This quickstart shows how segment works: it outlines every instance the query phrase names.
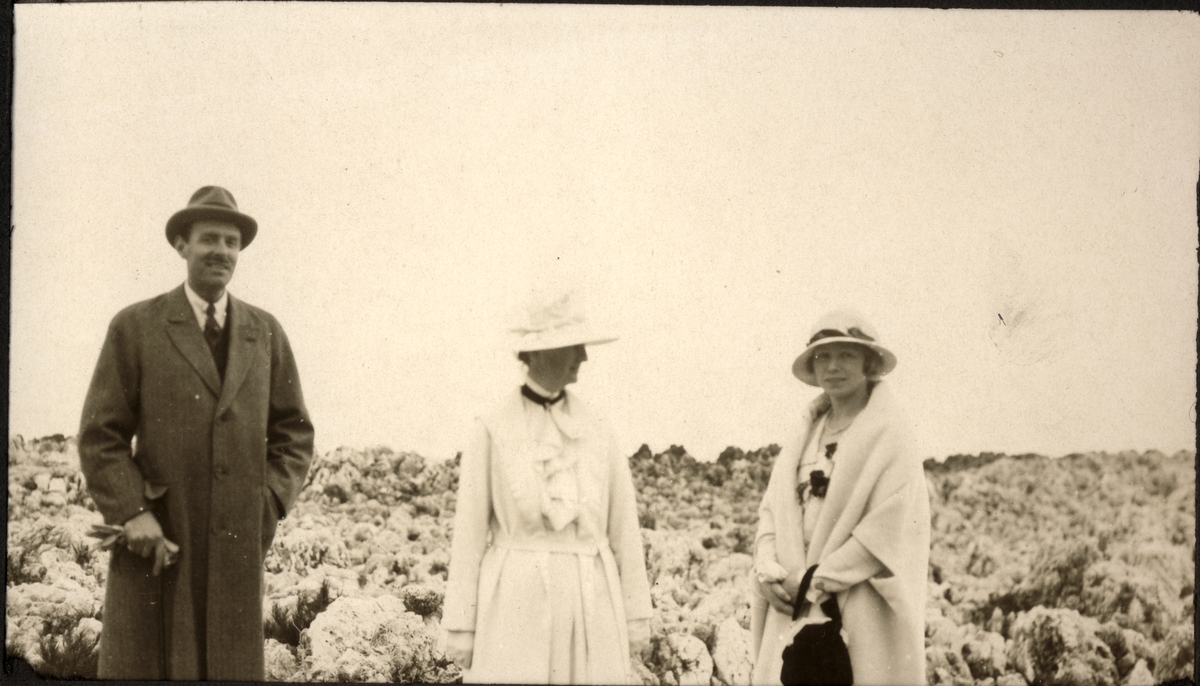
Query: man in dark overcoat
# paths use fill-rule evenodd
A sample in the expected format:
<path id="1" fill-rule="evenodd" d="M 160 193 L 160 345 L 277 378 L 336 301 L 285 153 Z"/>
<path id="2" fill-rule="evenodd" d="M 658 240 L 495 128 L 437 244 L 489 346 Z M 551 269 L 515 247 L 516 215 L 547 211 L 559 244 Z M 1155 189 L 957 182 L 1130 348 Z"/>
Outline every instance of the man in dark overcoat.
<path id="1" fill-rule="evenodd" d="M 302 486 L 312 458 L 314 432 L 302 396 L 297 368 L 285 333 L 272 315 L 231 296 L 226 290 L 240 252 L 256 237 L 257 222 L 239 211 L 230 192 L 211 185 L 196 192 L 186 208 L 172 216 L 165 227 L 167 240 L 187 263 L 186 283 L 167 293 L 125 308 L 111 322 L 86 398 L 79 437 L 80 462 L 90 493 L 107 524 L 123 524 L 128 545 L 113 548 L 108 574 L 100 646 L 99 677 L 107 679 L 264 680 L 263 562 L 280 518 L 289 510 Z M 177 560 L 168 565 L 167 540 L 179 546 Z"/>

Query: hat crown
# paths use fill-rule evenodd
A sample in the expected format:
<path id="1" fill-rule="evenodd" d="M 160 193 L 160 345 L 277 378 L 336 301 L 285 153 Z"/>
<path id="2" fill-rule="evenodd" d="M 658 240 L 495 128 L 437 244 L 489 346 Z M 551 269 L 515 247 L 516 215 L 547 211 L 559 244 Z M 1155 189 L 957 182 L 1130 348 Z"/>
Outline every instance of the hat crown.
<path id="1" fill-rule="evenodd" d="M 792 367 L 792 374 L 808 385 L 815 386 L 819 385 L 809 363 L 812 356 L 821 346 L 831 343 L 857 343 L 873 350 L 880 355 L 883 363 L 877 370 L 873 378 L 878 378 L 887 374 L 895 368 L 897 360 L 894 354 L 879 342 L 879 334 L 858 311 L 846 308 L 841 308 L 830 312 L 821 317 L 813 327 L 804 350 L 794 361 Z"/>
<path id="2" fill-rule="evenodd" d="M 235 200 L 231 193 L 225 189 L 218 186 L 204 186 L 195 192 L 189 201 L 188 207 L 218 207 L 237 211 L 237 205 Z"/>
<path id="3" fill-rule="evenodd" d="M 617 337 L 610 332 L 595 331 L 590 325 L 579 298 L 571 291 L 547 294 L 539 294 L 524 303 L 514 315 L 514 322 L 508 329 L 513 338 L 512 346 L 515 351 L 529 351 L 544 350 L 581 345 L 595 345 L 614 341 Z"/>
<path id="4" fill-rule="evenodd" d="M 828 313 L 820 318 L 811 330 L 807 344 L 811 345 L 822 338 L 831 337 L 848 337 L 876 343 L 880 337 L 874 327 L 858 312 L 848 309 L 840 309 Z"/>
<path id="5" fill-rule="evenodd" d="M 251 217 L 239 211 L 233 195 L 227 190 L 218 186 L 203 186 L 193 194 L 187 206 L 170 217 L 165 228 L 165 233 L 168 243 L 174 244 L 175 240 L 189 227 L 198 221 L 213 221 L 228 222 L 237 226 L 241 233 L 241 249 L 247 247 L 253 240 L 257 232 L 257 222 Z"/>
<path id="6" fill-rule="evenodd" d="M 532 300 L 522 308 L 520 317 L 511 330 L 518 334 L 536 333 L 583 323 L 587 320 L 581 306 L 574 294 L 567 292 L 549 300 Z"/>

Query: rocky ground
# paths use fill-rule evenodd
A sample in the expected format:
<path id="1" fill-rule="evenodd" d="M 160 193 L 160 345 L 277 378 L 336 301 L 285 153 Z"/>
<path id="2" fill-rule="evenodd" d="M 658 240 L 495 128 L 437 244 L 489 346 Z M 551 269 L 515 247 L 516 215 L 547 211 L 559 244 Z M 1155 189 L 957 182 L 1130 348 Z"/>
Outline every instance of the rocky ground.
<path id="1" fill-rule="evenodd" d="M 1195 455 L 1147 453 L 1070 455 L 1056 460 L 1035 456 L 958 456 L 925 465 L 934 517 L 927 609 L 926 652 L 931 684 L 1133 686 L 1193 678 L 1194 645 Z M 268 679 L 283 681 L 455 682 L 461 675 L 442 655 L 440 621 L 458 466 L 384 448 L 341 449 L 319 456 L 300 500 L 281 528 L 266 562 L 265 630 Z M 730 448 L 714 463 L 698 463 L 677 446 L 656 455 L 644 448 L 632 457 L 655 610 L 651 655 L 636 667 L 646 684 L 745 684 L 750 675 L 748 574 L 757 508 L 777 447 L 748 452 Z M 108 558 L 85 533 L 100 518 L 84 490 L 73 440 L 58 436 L 32 441 L 10 441 L 6 637 L 7 655 L 25 659 L 42 675 L 95 677 L 96 643 L 103 620 L 103 588 Z"/>

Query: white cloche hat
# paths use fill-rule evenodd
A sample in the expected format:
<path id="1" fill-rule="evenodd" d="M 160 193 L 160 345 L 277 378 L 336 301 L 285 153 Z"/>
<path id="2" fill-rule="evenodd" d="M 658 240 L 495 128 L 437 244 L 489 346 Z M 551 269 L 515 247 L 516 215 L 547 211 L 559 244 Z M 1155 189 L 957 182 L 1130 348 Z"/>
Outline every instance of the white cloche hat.
<path id="1" fill-rule="evenodd" d="M 607 332 L 595 331 L 589 324 L 576 295 L 570 291 L 546 297 L 532 298 L 519 310 L 509 331 L 513 335 L 512 348 L 517 352 L 545 350 L 581 345 L 596 345 L 615 341 L 618 337 Z"/>
<path id="2" fill-rule="evenodd" d="M 878 334 L 862 315 L 853 310 L 844 308 L 829 312 L 818 320 L 811 331 L 806 348 L 795 360 L 792 366 L 793 375 L 808 385 L 819 386 L 814 373 L 809 368 L 808 362 L 818 347 L 832 343 L 854 343 L 870 348 L 882 357 L 882 365 L 871 378 L 877 379 L 893 370 L 897 363 L 896 356 L 889 350 L 877 342 Z"/>

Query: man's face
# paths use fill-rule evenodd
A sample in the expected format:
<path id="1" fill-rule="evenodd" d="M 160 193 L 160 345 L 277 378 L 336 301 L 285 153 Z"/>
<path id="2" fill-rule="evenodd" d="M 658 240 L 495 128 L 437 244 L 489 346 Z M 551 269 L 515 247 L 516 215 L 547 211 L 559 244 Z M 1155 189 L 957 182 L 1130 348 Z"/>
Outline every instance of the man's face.
<path id="1" fill-rule="evenodd" d="M 187 262 L 189 284 L 200 295 L 213 301 L 219 299 L 233 275 L 241 245 L 241 232 L 233 223 L 207 220 L 194 222 L 187 240 L 177 235 L 174 245 L 177 251 Z"/>
<path id="2" fill-rule="evenodd" d="M 580 365 L 587 360 L 585 345 L 576 345 L 562 348 L 529 352 L 530 360 L 529 366 L 530 376 L 547 390 L 557 390 L 568 384 L 576 382 Z"/>

